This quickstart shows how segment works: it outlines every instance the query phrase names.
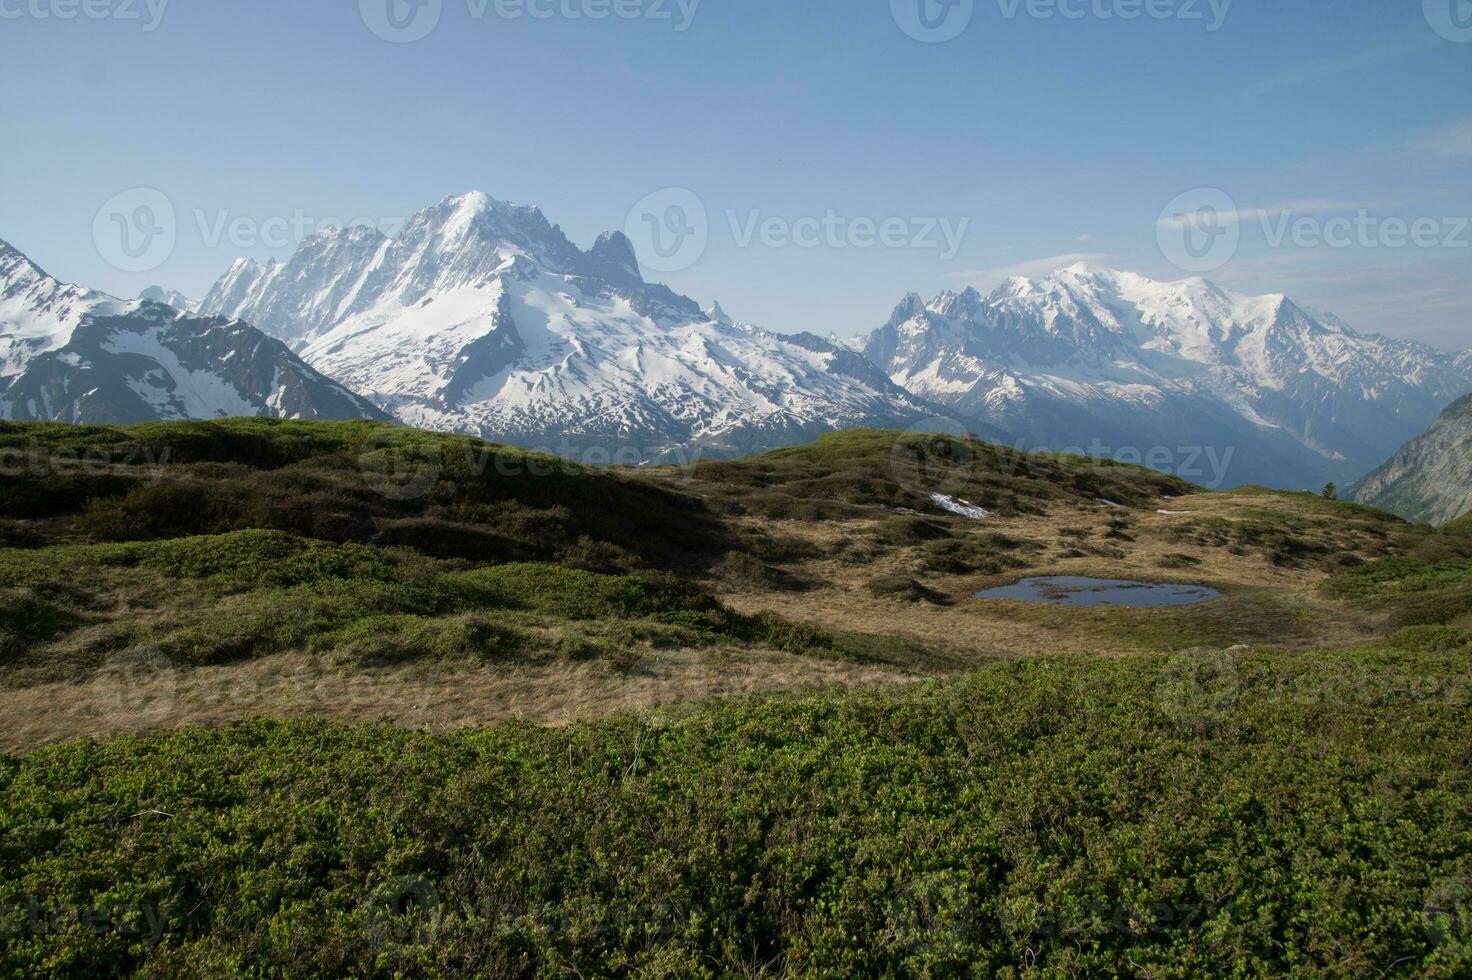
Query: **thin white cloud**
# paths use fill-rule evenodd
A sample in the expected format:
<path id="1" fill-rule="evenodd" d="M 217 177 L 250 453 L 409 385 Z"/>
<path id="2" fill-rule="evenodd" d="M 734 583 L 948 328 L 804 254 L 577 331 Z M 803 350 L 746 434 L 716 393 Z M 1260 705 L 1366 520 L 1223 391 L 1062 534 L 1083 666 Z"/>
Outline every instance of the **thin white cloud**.
<path id="1" fill-rule="evenodd" d="M 1416 142 L 1413 146 L 1415 149 L 1445 158 L 1458 159 L 1472 158 L 1472 119 L 1467 119 L 1443 127 Z"/>
<path id="2" fill-rule="evenodd" d="M 1112 256 L 1102 253 L 1068 253 L 1059 255 L 1034 259 L 1010 265 L 987 269 L 963 271 L 950 274 L 952 278 L 962 280 L 980 290 L 991 290 L 1013 277 L 1033 278 L 1047 275 L 1055 271 L 1080 263 L 1107 263 Z"/>
<path id="3" fill-rule="evenodd" d="M 1280 88 L 1311 85 L 1410 57 L 1441 42 L 1437 37 L 1425 29 L 1419 18 L 1412 28 L 1405 30 L 1387 42 L 1350 55 L 1304 62 L 1287 71 L 1252 83 L 1242 91 L 1248 98 L 1260 98 Z"/>
<path id="4" fill-rule="evenodd" d="M 1238 209 L 1234 211 L 1217 212 L 1216 219 L 1224 224 L 1235 224 L 1277 219 L 1285 215 L 1304 215 L 1327 214 L 1376 209 L 1388 206 L 1390 202 L 1386 200 L 1363 200 L 1355 201 L 1320 198 L 1311 198 Z M 1162 227 L 1185 227 L 1195 220 L 1196 215 L 1188 214 L 1162 216 L 1157 223 Z"/>

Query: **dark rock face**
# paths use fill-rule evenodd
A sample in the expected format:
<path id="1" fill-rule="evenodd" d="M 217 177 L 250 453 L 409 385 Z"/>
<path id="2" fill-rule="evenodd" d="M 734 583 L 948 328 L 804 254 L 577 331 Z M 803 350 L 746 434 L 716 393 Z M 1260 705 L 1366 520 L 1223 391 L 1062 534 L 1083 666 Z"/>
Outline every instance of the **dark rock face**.
<path id="1" fill-rule="evenodd" d="M 1402 447 L 1391 459 L 1351 490 L 1353 499 L 1385 509 L 1408 519 L 1441 525 L 1472 511 L 1472 394 L 1450 405 L 1425 434 Z"/>

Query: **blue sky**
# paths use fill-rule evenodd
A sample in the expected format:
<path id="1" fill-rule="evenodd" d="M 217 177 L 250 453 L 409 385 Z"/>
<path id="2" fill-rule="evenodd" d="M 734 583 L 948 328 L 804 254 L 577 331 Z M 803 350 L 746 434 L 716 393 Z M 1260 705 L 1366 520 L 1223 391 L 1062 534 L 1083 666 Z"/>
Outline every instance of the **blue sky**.
<path id="1" fill-rule="evenodd" d="M 1239 289 L 1287 293 L 1365 328 L 1464 349 L 1472 338 L 1472 46 L 1466 0 L 1233 0 L 1070 0 L 966 0 L 926 9 L 951 39 L 931 44 L 909 35 L 919 0 L 489 0 L 441 0 L 433 30 L 416 42 L 392 43 L 377 35 L 387 0 L 0 0 L 0 234 L 59 277 L 128 295 L 155 281 L 199 296 L 237 254 L 286 256 L 300 228 L 360 217 L 386 226 L 449 194 L 477 188 L 501 199 L 538 205 L 584 247 L 604 228 L 641 227 L 634 205 L 671 187 L 706 210 L 704 248 L 649 276 L 773 330 L 852 334 L 877 326 L 905 292 L 992 285 L 1012 271 L 1036 274 L 1081 257 L 1163 278 L 1181 278 L 1162 211 L 1180 194 L 1208 187 L 1227 195 L 1240 244 L 1209 277 Z M 100 207 L 136 186 L 160 190 L 175 212 L 176 241 L 144 271 L 125 271 L 93 232 Z M 1421 224 L 1420 242 L 1399 243 L 1395 221 Z M 812 247 L 795 243 L 827 221 Z M 890 242 L 870 241 L 887 222 Z"/>

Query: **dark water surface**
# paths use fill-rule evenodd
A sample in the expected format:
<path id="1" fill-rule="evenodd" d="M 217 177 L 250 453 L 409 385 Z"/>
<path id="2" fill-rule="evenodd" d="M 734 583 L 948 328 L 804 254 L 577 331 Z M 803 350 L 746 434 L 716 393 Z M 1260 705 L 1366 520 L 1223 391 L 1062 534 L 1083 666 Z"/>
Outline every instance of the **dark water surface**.
<path id="1" fill-rule="evenodd" d="M 1220 592 L 1203 586 L 1151 583 L 1070 576 L 1030 578 L 1014 584 L 975 593 L 977 599 L 1024 601 L 1066 606 L 1118 606 L 1142 608 L 1153 608 L 1189 605 L 1207 602 L 1222 597 Z"/>

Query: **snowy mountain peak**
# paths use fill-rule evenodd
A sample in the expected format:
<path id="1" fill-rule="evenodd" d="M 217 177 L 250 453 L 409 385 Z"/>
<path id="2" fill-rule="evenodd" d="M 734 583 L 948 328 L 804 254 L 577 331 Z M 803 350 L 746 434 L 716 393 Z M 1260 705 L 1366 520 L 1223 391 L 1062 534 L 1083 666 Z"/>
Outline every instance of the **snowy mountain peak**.
<path id="1" fill-rule="evenodd" d="M 1109 446 L 1213 446 L 1238 458 L 1236 483 L 1250 480 L 1311 486 L 1352 479 L 1427 425 L 1441 405 L 1472 388 L 1472 354 L 1448 355 L 1420 344 L 1357 334 L 1335 318 L 1316 315 L 1279 293 L 1248 297 L 1198 277 L 1168 283 L 1084 262 L 1039 278 L 1010 278 L 989 295 L 945 292 L 923 306 L 915 295 L 906 296 L 889 321 L 862 342 L 862 351 L 896 383 L 919 395 L 1044 444 L 1087 445 L 1092 437 Z"/>
<path id="2" fill-rule="evenodd" d="M 642 284 L 643 280 L 633 246 L 627 237 L 621 231 L 603 232 L 587 253 L 581 270 L 584 275 L 618 284 Z"/>
<path id="3" fill-rule="evenodd" d="M 863 358 L 815 338 L 784 338 L 730 320 L 717 306 L 707 315 L 690 299 L 642 279 L 633 245 L 621 231 L 603 234 L 584 252 L 537 210 L 474 193 L 445 199 L 413 216 L 396 237 L 380 241 L 336 239 L 306 242 L 285 264 L 265 269 L 236 264 L 211 291 L 202 308 L 248 320 L 296 346 L 308 363 L 355 388 L 409 424 L 561 450 L 616 446 L 646 459 L 686 444 L 751 449 L 782 445 L 846 424 L 909 424 L 936 411 L 895 386 Z"/>
<path id="4" fill-rule="evenodd" d="M 7 293 L 48 278 L 45 273 L 26 256 L 7 242 L 0 238 L 0 292 Z"/>
<path id="5" fill-rule="evenodd" d="M 726 325 L 732 325 L 732 320 L 722 307 L 719 301 L 713 301 L 712 306 L 703 311 L 707 319 L 714 322 Z"/>
<path id="6" fill-rule="evenodd" d="M 178 291 L 155 285 L 144 288 L 138 295 L 138 299 L 161 303 L 185 312 L 194 312 L 198 306 L 198 302 L 190 299 Z"/>
<path id="7" fill-rule="evenodd" d="M 895 308 L 889 321 L 890 326 L 898 326 L 923 313 L 926 308 L 926 304 L 922 297 L 917 292 L 911 292 L 906 295 Z"/>
<path id="8" fill-rule="evenodd" d="M 940 294 L 925 307 L 929 310 L 943 317 L 965 318 L 972 315 L 979 310 L 985 298 L 973 287 L 969 286 L 958 294 L 949 290 Z"/>
<path id="9" fill-rule="evenodd" d="M 128 302 L 57 281 L 11 247 L 0 242 L 0 418 L 105 423 L 249 415 L 316 418 L 387 418 L 381 411 L 309 368 L 282 345 L 245 323 L 222 317 L 198 317 L 150 296 Z"/>

